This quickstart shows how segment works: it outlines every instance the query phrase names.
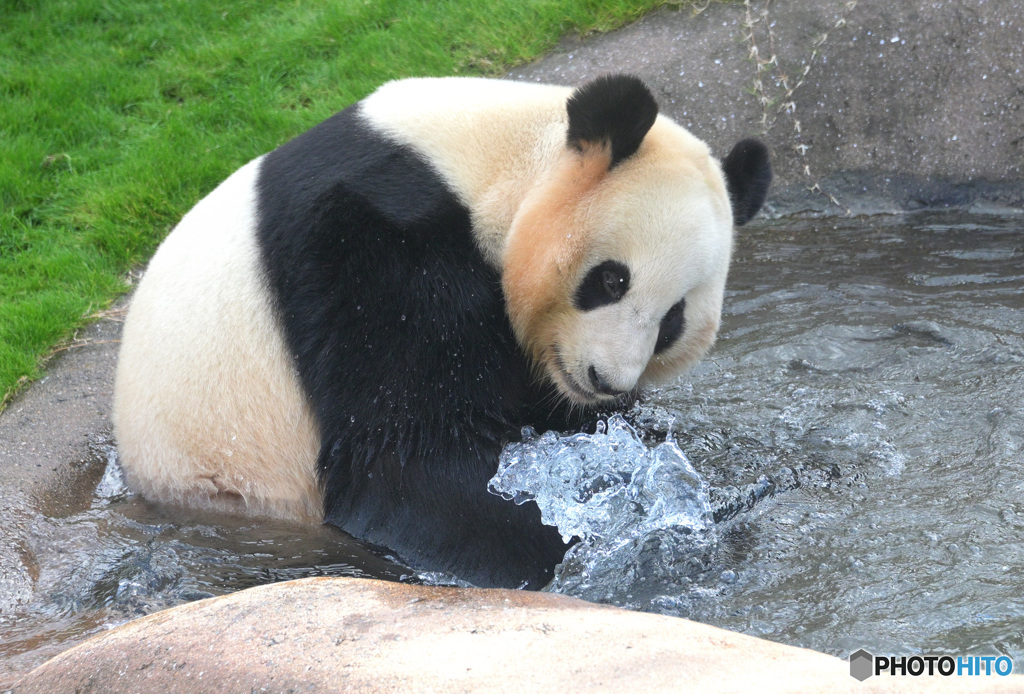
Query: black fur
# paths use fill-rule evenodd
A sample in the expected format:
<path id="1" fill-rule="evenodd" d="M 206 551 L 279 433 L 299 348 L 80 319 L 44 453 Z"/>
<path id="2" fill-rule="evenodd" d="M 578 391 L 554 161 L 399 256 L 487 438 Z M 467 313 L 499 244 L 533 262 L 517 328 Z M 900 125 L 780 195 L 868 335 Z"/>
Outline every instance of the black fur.
<path id="1" fill-rule="evenodd" d="M 596 266 L 589 271 L 579 285 L 574 296 L 574 306 L 580 311 L 584 312 L 618 302 L 629 290 L 630 273 L 629 268 L 620 262 L 609 260 Z"/>
<path id="2" fill-rule="evenodd" d="M 321 429 L 321 449 L 317 465 L 324 492 L 325 520 L 364 540 L 387 547 L 419 569 L 449 571 L 478 585 L 541 588 L 567 549 L 554 528 L 542 525 L 535 503 L 517 506 L 486 491 L 502 447 L 526 423 L 545 429 L 571 426 L 565 416 L 537 406 L 553 394 L 531 384 L 528 364 L 507 321 L 498 273 L 484 261 L 474 242 L 469 214 L 430 166 L 411 150 L 388 141 L 361 121 L 356 104 L 267 155 L 258 182 L 258 237 L 264 269 L 296 367 Z"/>
<path id="3" fill-rule="evenodd" d="M 722 164 L 731 203 L 735 226 L 741 226 L 749 221 L 759 211 L 765 200 L 772 178 L 772 172 L 767 147 L 760 140 L 753 138 L 746 138 L 737 143 L 726 157 Z"/>
<path id="4" fill-rule="evenodd" d="M 682 333 L 685 327 L 685 307 L 686 303 L 684 298 L 672 306 L 663 317 L 661 321 L 655 347 L 654 354 L 659 354 L 663 352 L 673 345 Z"/>
<path id="5" fill-rule="evenodd" d="M 611 167 L 615 166 L 635 153 L 657 117 L 658 107 L 653 95 L 639 78 L 629 75 L 606 75 L 595 79 L 575 89 L 567 102 L 568 124 L 568 145 L 576 149 L 582 149 L 585 143 L 595 143 L 608 142 L 612 148 Z"/>

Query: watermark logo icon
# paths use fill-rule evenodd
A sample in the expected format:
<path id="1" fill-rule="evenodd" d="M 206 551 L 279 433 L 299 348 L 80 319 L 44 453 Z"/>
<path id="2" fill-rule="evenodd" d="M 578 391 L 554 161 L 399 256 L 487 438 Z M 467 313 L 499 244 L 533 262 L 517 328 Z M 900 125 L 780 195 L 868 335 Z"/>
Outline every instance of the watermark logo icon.
<path id="1" fill-rule="evenodd" d="M 863 682 L 874 674 L 873 669 L 873 655 L 864 649 L 860 649 L 849 655 L 850 671 L 850 675 L 859 681 Z"/>
<path id="2" fill-rule="evenodd" d="M 850 676 L 862 682 L 875 675 L 906 676 L 916 677 L 926 675 L 982 677 L 996 676 L 1005 677 L 1013 672 L 1013 660 L 1007 656 L 976 656 L 920 655 L 907 656 L 897 655 L 884 655 L 876 656 L 862 648 L 849 655 Z"/>

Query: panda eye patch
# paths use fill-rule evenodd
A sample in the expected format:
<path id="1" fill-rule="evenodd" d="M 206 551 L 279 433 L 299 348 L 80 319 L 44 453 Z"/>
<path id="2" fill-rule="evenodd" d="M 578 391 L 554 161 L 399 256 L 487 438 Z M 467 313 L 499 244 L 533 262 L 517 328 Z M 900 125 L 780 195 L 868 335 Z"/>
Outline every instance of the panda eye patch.
<path id="1" fill-rule="evenodd" d="M 685 297 L 672 306 L 666 313 L 661 321 L 660 328 L 655 347 L 654 353 L 657 354 L 662 352 L 669 348 L 679 337 L 682 333 L 685 326 Z"/>
<path id="2" fill-rule="evenodd" d="M 590 270 L 579 285 L 574 298 L 575 307 L 582 311 L 586 311 L 617 302 L 625 295 L 629 288 L 630 274 L 628 267 L 621 263 L 609 260 L 601 263 Z"/>

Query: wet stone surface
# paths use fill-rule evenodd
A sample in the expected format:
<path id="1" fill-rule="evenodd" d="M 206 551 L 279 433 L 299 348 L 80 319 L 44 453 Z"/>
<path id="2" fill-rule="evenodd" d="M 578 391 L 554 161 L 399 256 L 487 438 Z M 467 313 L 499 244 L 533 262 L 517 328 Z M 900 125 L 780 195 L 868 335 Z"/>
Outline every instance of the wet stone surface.
<path id="1" fill-rule="evenodd" d="M 514 78 L 574 84 L 599 73 L 625 71 L 639 75 L 654 87 L 664 112 L 709 143 L 720 158 L 744 135 L 762 135 L 771 146 L 776 176 L 769 207 L 780 213 L 809 209 L 842 214 L 972 205 L 981 208 L 1024 207 L 1024 3 L 916 0 L 894 3 L 881 0 L 791 0 L 783 3 L 757 0 L 747 3 L 711 3 L 695 17 L 691 10 L 657 12 L 621 31 L 585 41 L 565 41 L 559 50 L 536 64 L 513 72 Z"/>

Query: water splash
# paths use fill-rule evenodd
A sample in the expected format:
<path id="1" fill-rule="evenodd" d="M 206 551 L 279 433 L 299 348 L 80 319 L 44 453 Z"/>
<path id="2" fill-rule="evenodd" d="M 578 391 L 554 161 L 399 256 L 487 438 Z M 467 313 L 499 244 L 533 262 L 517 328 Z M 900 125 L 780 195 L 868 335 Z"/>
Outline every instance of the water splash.
<path id="1" fill-rule="evenodd" d="M 557 527 L 564 540 L 578 539 L 557 569 L 550 590 L 593 600 L 648 608 L 671 586 L 670 592 L 676 596 L 693 575 L 704 569 L 704 558 L 717 543 L 707 485 L 671 437 L 653 448 L 646 445 L 638 431 L 620 415 L 614 415 L 605 423 L 600 421 L 595 433 L 560 436 L 552 431 L 541 435 L 525 428 L 522 443 L 508 445 L 500 458 L 498 471 L 489 484 L 490 491 L 518 504 L 534 501 L 539 505 L 544 523 Z"/>

